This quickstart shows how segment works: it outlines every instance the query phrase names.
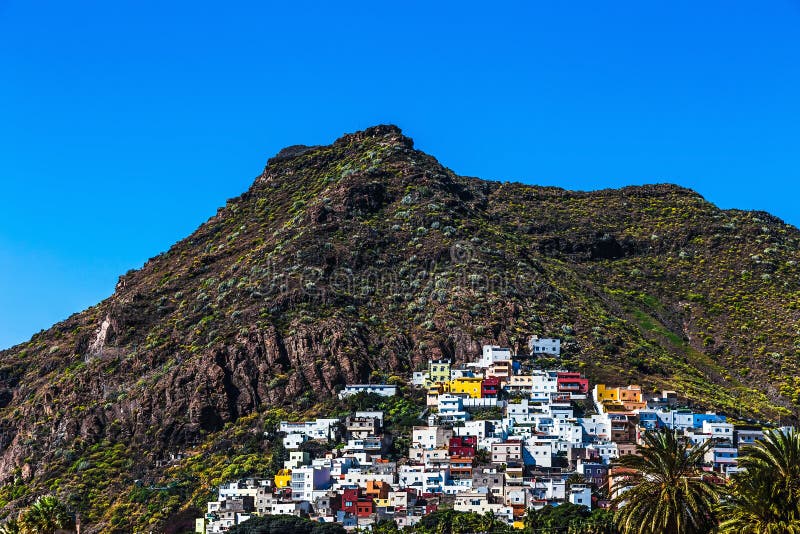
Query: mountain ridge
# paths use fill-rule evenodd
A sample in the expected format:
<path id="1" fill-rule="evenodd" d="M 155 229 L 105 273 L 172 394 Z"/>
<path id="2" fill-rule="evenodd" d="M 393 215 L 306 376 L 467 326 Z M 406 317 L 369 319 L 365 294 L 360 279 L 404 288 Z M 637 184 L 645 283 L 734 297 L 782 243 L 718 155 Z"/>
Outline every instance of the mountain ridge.
<path id="1" fill-rule="evenodd" d="M 584 372 L 594 381 L 638 381 L 648 388 L 676 389 L 688 401 L 744 418 L 796 418 L 800 410 L 798 363 L 800 304 L 800 231 L 769 214 L 718 209 L 694 191 L 670 183 L 581 192 L 459 176 L 414 146 L 397 126 L 381 125 L 341 137 L 328 146 L 290 146 L 275 154 L 247 191 L 229 201 L 189 236 L 120 278 L 113 296 L 0 353 L 0 481 L 29 488 L 21 496 L 0 490 L 0 502 L 9 510 L 37 491 L 54 490 L 97 524 L 111 524 L 122 509 L 142 519 L 148 515 L 115 497 L 136 479 L 156 477 L 155 462 L 169 452 L 204 445 L 213 437 L 280 407 L 299 413 L 330 397 L 345 383 L 407 375 L 430 358 L 472 359 L 483 343 L 502 344 L 523 352 L 529 334 L 563 337 L 563 366 Z M 100 465 L 104 483 L 91 485 L 87 471 Z M 113 450 L 115 459 L 95 458 Z"/>

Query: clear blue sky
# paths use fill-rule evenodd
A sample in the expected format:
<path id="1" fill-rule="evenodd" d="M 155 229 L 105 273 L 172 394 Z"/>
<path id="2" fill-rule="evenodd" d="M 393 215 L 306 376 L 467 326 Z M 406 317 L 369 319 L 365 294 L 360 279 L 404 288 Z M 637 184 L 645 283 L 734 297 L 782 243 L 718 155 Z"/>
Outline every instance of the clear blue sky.
<path id="1" fill-rule="evenodd" d="M 329 143 L 341 134 L 382 122 L 397 123 L 418 145 L 458 173 L 488 178 L 587 189 L 666 181 L 692 187 L 720 206 L 767 210 L 796 225 L 800 222 L 800 2 L 796 0 L 761 2 L 714 1 L 462 2 L 153 2 L 149 1 L 45 2 L 0 0 L 0 348 L 10 346 L 111 294 L 119 274 L 136 267 L 190 233 L 229 198 L 244 192 L 270 156 L 286 145 Z"/>

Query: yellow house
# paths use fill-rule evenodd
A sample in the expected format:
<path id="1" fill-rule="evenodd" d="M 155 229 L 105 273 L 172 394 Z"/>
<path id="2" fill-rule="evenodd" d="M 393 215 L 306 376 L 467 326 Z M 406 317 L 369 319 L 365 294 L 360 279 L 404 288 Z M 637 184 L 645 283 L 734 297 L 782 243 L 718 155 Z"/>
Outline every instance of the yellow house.
<path id="1" fill-rule="evenodd" d="M 448 360 L 434 360 L 429 361 L 428 378 L 428 385 L 440 383 L 446 383 L 450 381 L 451 365 Z"/>
<path id="2" fill-rule="evenodd" d="M 611 405 L 616 404 L 620 405 L 627 410 L 632 410 L 644 408 L 646 404 L 643 400 L 642 391 L 640 385 L 631 385 L 622 387 L 608 388 L 603 384 L 597 384 L 595 387 L 595 394 L 598 402 Z"/>
<path id="3" fill-rule="evenodd" d="M 481 390 L 482 378 L 478 377 L 462 377 L 450 381 L 450 393 L 455 394 L 466 394 L 473 398 L 481 398 Z"/>
<path id="4" fill-rule="evenodd" d="M 291 470 L 287 469 L 280 469 L 274 477 L 274 483 L 276 488 L 284 488 L 290 486 L 292 477 Z"/>
<path id="5" fill-rule="evenodd" d="M 608 388 L 603 384 L 598 383 L 595 387 L 595 397 L 598 402 L 619 402 L 619 388 Z"/>

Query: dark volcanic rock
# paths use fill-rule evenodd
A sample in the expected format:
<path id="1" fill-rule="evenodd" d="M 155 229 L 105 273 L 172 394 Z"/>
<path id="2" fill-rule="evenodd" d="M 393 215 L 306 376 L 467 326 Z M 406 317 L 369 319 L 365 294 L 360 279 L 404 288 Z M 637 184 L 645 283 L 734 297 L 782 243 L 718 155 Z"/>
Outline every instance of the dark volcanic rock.
<path id="1" fill-rule="evenodd" d="M 603 234 L 592 243 L 590 254 L 591 259 L 617 259 L 624 256 L 624 252 L 622 247 L 612 235 L 607 234 Z"/>
<path id="2" fill-rule="evenodd" d="M 386 193 L 386 189 L 383 184 L 376 182 L 360 183 L 352 186 L 347 190 L 345 198 L 345 208 L 348 213 L 358 212 L 359 214 L 368 213 L 372 213 L 379 210 L 384 204 Z"/>
<path id="3" fill-rule="evenodd" d="M 317 148 L 319 148 L 318 146 L 296 145 L 292 145 L 282 149 L 274 156 L 268 160 L 268 165 L 272 165 L 284 161 L 295 158 L 312 151 Z"/>

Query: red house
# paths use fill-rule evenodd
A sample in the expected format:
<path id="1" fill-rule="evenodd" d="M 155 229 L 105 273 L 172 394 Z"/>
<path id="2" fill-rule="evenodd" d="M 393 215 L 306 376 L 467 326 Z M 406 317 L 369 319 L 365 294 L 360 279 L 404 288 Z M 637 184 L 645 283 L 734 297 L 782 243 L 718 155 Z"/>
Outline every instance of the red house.
<path id="1" fill-rule="evenodd" d="M 341 510 L 347 513 L 355 515 L 357 517 L 369 517 L 374 511 L 374 503 L 372 499 L 362 495 L 360 488 L 345 488 L 342 493 Z"/>
<path id="2" fill-rule="evenodd" d="M 475 457 L 477 445 L 477 436 L 458 436 L 456 437 L 451 437 L 449 441 L 449 456 L 470 457 L 468 458 Z"/>
<path id="3" fill-rule="evenodd" d="M 371 499 L 362 499 L 357 502 L 355 515 L 358 517 L 369 517 L 374 511 L 374 501 Z"/>
<path id="4" fill-rule="evenodd" d="M 558 392 L 567 393 L 572 393 L 587 394 L 589 391 L 589 379 L 581 377 L 580 373 L 574 372 L 559 372 L 557 375 L 557 386 Z"/>
<path id="5" fill-rule="evenodd" d="M 356 504 L 359 498 L 359 488 L 344 488 L 341 498 L 341 507 L 340 509 L 348 513 L 355 514 L 356 508 Z"/>
<path id="6" fill-rule="evenodd" d="M 481 385 L 481 398 L 497 398 L 500 387 L 500 379 L 496 377 L 489 377 L 482 380 Z"/>

